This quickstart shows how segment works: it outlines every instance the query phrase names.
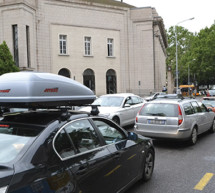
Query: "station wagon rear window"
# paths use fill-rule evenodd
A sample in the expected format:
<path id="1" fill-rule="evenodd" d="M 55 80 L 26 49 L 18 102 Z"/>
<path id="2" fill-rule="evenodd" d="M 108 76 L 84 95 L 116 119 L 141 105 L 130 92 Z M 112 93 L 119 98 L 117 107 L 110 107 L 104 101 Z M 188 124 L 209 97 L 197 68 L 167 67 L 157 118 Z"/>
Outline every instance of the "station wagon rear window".
<path id="1" fill-rule="evenodd" d="M 141 110 L 139 114 L 139 115 L 148 116 L 153 116 L 170 117 L 178 117 L 178 105 L 176 104 L 159 103 L 158 103 L 146 103 Z"/>

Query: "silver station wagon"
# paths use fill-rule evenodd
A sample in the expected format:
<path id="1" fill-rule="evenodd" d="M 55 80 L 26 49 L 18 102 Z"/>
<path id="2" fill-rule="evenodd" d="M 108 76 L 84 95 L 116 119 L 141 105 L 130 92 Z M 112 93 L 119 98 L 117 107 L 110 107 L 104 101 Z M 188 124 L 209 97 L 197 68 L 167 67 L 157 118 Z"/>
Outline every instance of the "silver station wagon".
<path id="1" fill-rule="evenodd" d="M 153 138 L 161 138 L 178 139 L 189 140 L 190 144 L 195 144 L 197 141 L 197 135 L 207 131 L 215 132 L 215 114 L 209 110 L 201 103 L 194 99 L 165 99 L 161 100 L 155 100 L 144 104 L 142 108 L 136 117 L 135 127 L 135 131 L 140 134 Z"/>

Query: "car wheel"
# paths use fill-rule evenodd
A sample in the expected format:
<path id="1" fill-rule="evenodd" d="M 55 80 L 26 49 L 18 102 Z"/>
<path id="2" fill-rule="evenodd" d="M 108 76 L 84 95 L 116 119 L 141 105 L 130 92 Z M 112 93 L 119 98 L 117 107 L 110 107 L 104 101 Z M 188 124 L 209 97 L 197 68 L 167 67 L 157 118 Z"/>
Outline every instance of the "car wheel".
<path id="1" fill-rule="evenodd" d="M 151 180 L 150 179 L 151 177 L 153 172 L 154 166 L 154 154 L 153 150 L 149 149 L 147 152 L 146 157 L 145 164 L 144 166 L 142 179 L 145 181 Z"/>
<path id="2" fill-rule="evenodd" d="M 115 116 L 115 118 L 114 116 L 112 120 L 119 125 L 120 125 L 120 121 L 118 117 Z"/>
<path id="3" fill-rule="evenodd" d="M 197 134 L 198 136 L 197 132 L 197 128 L 195 127 L 194 127 L 191 134 L 190 139 L 190 141 L 189 141 L 191 145 L 195 145 L 197 141 Z"/>
<path id="4" fill-rule="evenodd" d="M 215 131 L 215 119 L 214 119 L 211 127 L 209 131 L 211 132 L 209 133 L 214 133 Z"/>

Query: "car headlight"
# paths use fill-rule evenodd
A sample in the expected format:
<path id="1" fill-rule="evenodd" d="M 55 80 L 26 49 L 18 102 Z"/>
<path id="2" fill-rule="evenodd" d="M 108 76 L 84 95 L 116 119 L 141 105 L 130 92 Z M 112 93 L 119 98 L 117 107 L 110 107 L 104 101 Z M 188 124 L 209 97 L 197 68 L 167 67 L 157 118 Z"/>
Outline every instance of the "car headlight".
<path id="1" fill-rule="evenodd" d="M 6 193 L 7 187 L 7 186 L 0 188 L 0 193 Z"/>

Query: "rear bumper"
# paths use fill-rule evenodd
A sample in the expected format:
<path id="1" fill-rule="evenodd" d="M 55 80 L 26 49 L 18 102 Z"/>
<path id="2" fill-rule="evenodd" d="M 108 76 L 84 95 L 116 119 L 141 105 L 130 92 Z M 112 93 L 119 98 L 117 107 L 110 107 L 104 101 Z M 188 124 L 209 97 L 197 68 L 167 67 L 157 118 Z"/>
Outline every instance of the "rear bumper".
<path id="1" fill-rule="evenodd" d="M 188 139 L 191 135 L 191 129 L 181 129 L 179 128 L 175 131 L 160 131 L 162 130 L 158 131 L 154 131 L 150 129 L 139 128 L 137 127 L 139 126 L 135 125 L 134 129 L 136 133 L 140 134 L 141 135 L 152 138 L 159 138 L 176 139 L 182 140 L 184 139 Z"/>

